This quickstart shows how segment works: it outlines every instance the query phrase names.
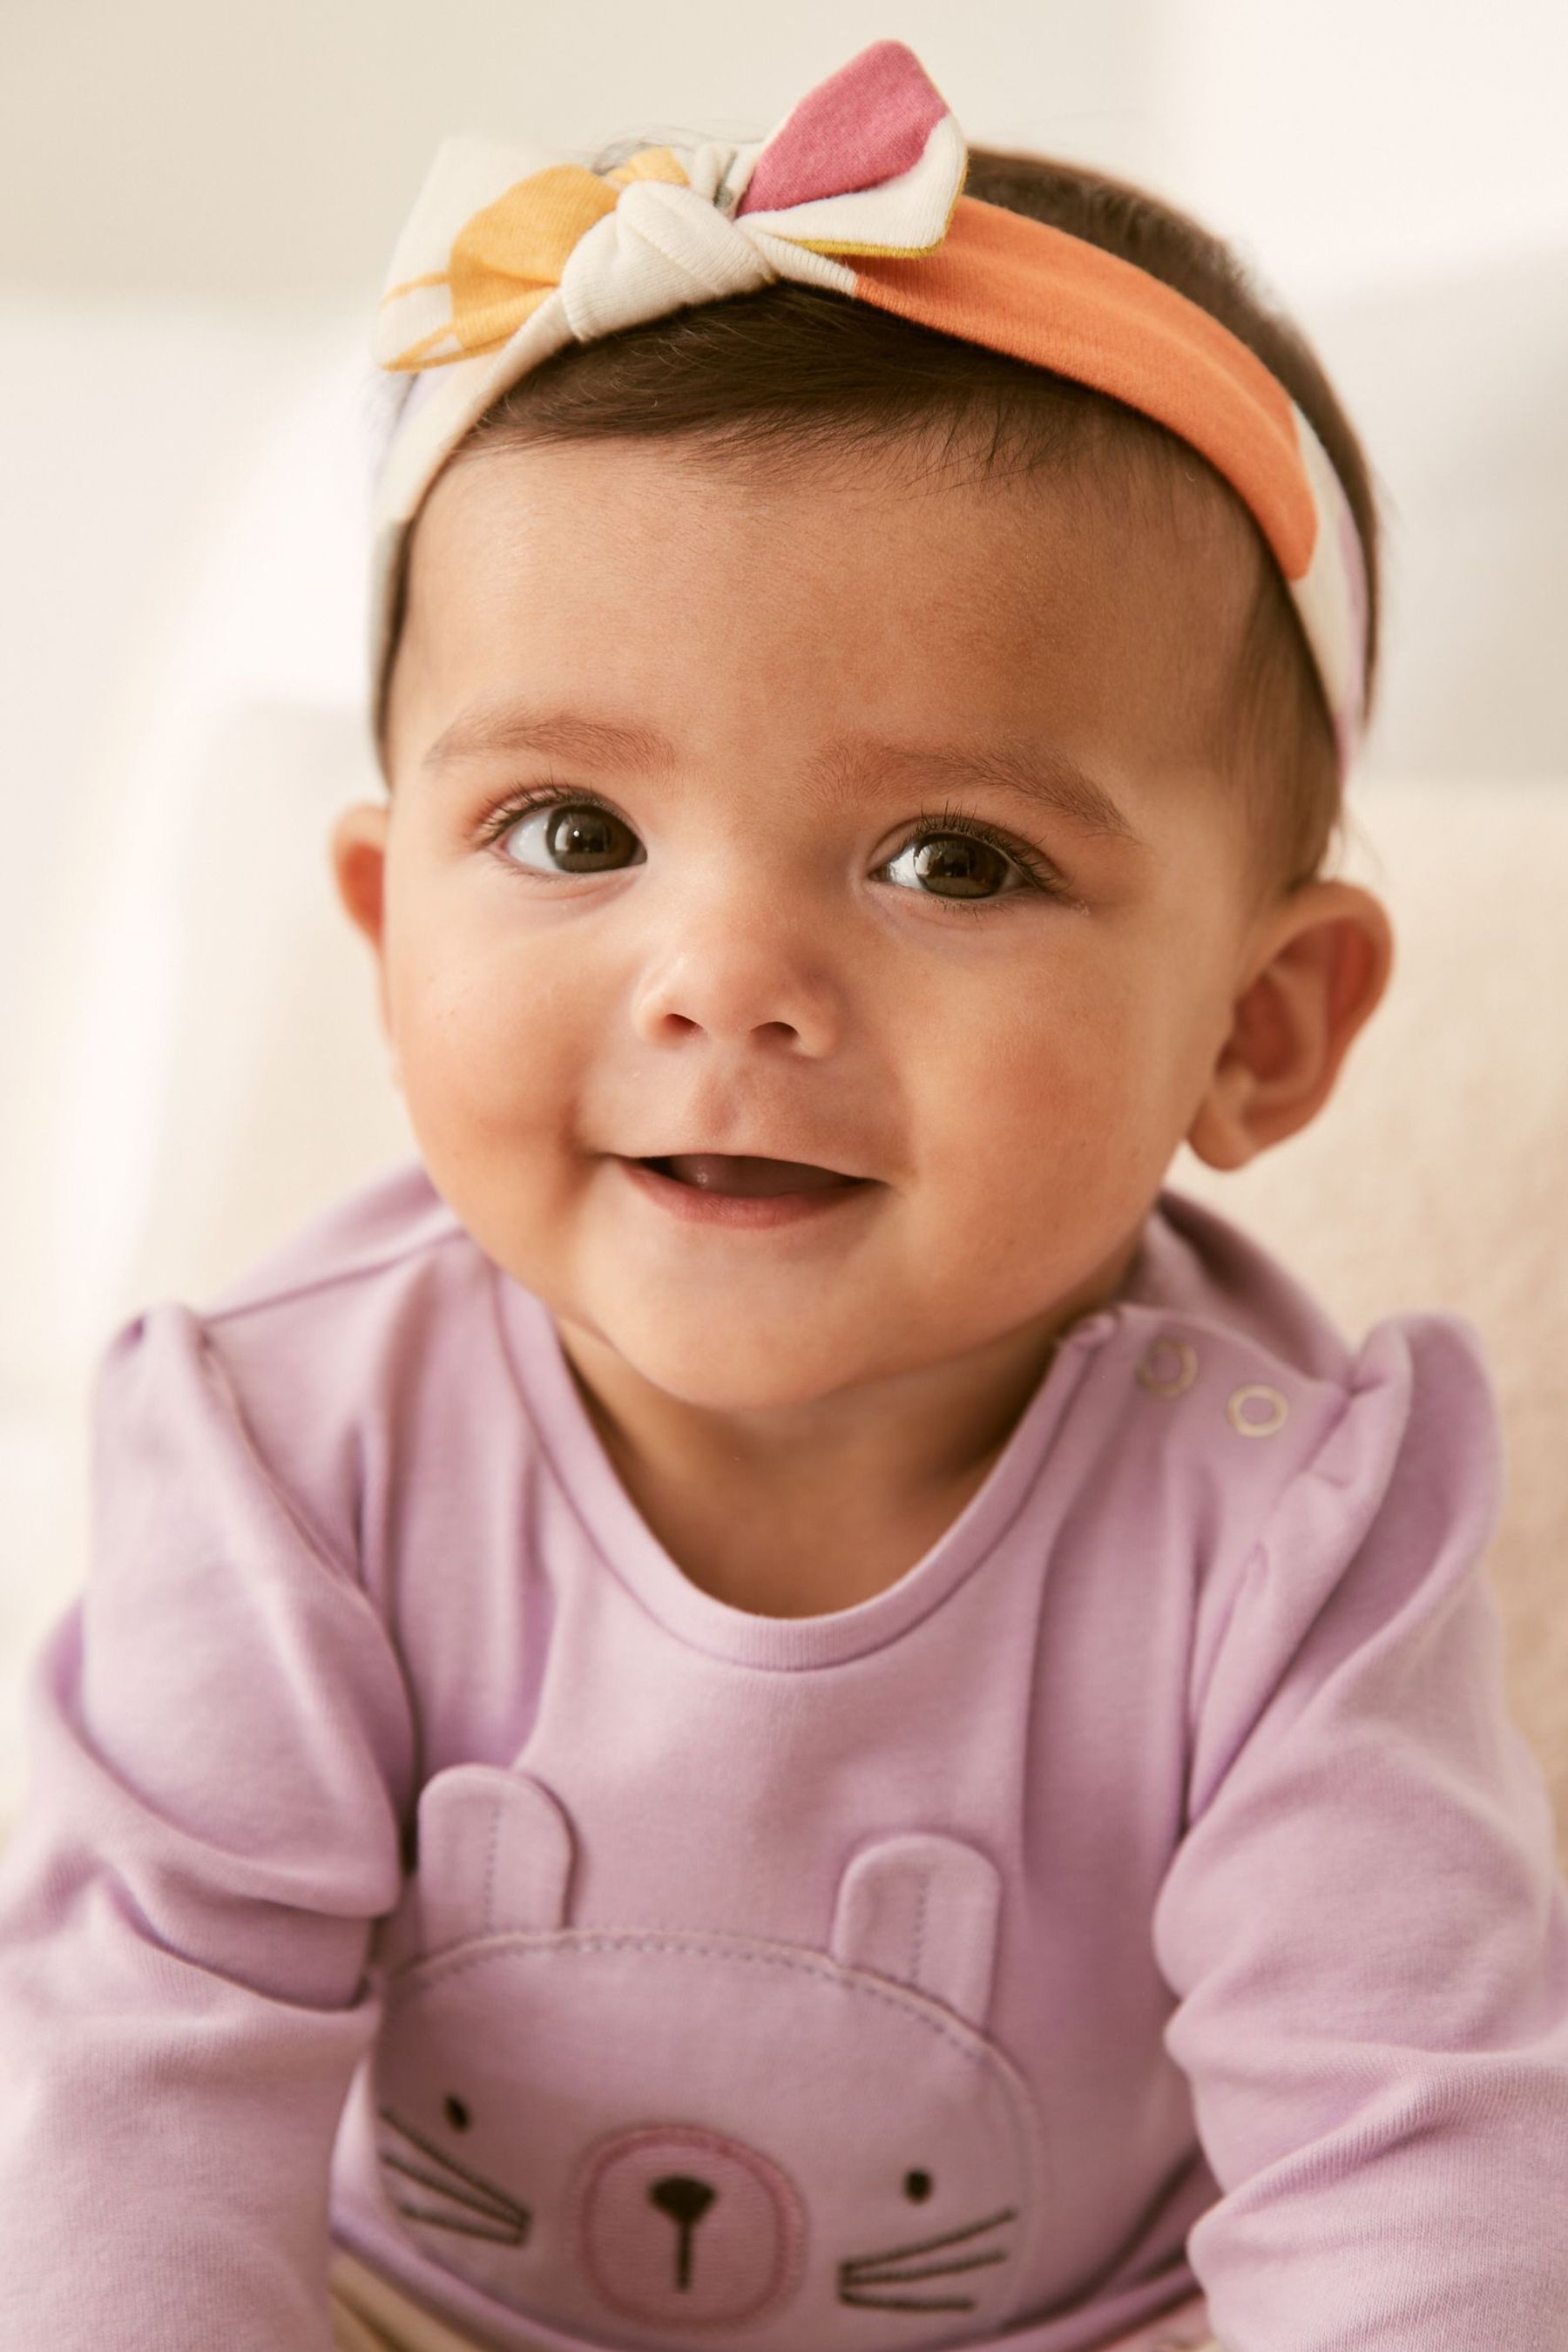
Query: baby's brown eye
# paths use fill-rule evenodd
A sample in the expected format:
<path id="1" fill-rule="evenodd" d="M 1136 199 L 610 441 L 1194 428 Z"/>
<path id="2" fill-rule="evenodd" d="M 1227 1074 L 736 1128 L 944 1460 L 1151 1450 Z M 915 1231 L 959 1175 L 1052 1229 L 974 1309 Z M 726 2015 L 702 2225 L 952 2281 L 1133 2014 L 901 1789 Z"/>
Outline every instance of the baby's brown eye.
<path id="1" fill-rule="evenodd" d="M 929 830 L 910 840 L 884 869 L 897 879 L 901 866 L 921 894 L 960 901 L 1002 897 L 1026 884 L 1016 861 L 994 844 L 977 834 Z"/>
<path id="2" fill-rule="evenodd" d="M 466 2130 L 468 2126 L 470 2120 L 469 2111 L 462 2101 L 455 2095 L 448 2095 L 445 2100 L 445 2113 L 447 2120 L 454 2129 Z"/>
<path id="3" fill-rule="evenodd" d="M 529 870 L 559 873 L 591 873 L 616 869 L 617 851 L 634 840 L 627 827 L 610 812 L 590 803 L 555 803 L 530 810 L 507 830 L 504 838 L 508 855 Z M 535 856 L 519 855 L 513 845 L 525 840 Z"/>
<path id="4" fill-rule="evenodd" d="M 910 2169 L 904 2177 L 903 2190 L 906 2197 L 912 2202 L 922 2202 L 929 2199 L 932 2191 L 933 2184 L 931 2175 L 922 2169 Z"/>

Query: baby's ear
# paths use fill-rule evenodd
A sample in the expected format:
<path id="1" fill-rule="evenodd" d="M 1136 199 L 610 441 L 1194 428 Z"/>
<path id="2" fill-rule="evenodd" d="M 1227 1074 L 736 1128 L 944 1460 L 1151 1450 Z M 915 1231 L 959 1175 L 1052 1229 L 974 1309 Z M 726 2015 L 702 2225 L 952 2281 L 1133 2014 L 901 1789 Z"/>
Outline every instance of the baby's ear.
<path id="1" fill-rule="evenodd" d="M 394 1083 L 402 1086 L 395 1041 L 392 1035 L 384 938 L 386 845 L 390 810 L 384 804 L 363 803 L 343 809 L 334 823 L 331 839 L 331 857 L 338 897 L 352 921 L 370 943 L 376 961 L 378 1003 L 382 1027 L 390 1044 Z"/>
<path id="2" fill-rule="evenodd" d="M 389 809 L 382 803 L 360 803 L 342 810 L 334 823 L 331 837 L 331 855 L 338 896 L 351 919 L 379 953 L 382 943 L 385 856 Z"/>
<path id="3" fill-rule="evenodd" d="M 1384 993 L 1393 965 L 1393 929 L 1382 903 L 1360 886 L 1336 880 L 1303 884 L 1260 918 L 1245 984 L 1235 1000 L 1231 1025 L 1185 1139 L 1198 1157 L 1217 1169 L 1236 1169 L 1309 1123 L 1331 1094 L 1346 1051 Z"/>

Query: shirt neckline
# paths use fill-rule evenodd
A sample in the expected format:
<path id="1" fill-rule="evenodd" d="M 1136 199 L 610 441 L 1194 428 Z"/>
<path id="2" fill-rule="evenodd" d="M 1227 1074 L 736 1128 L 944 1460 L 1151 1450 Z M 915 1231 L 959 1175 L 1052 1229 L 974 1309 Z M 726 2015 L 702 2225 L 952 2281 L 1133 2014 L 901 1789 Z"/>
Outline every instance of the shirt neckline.
<path id="1" fill-rule="evenodd" d="M 500 1321 L 509 1364 L 560 1486 L 606 1566 L 665 1629 L 693 1648 L 735 1663 L 780 1671 L 837 1665 L 895 1641 L 952 1593 L 994 1548 L 1024 1504 L 1096 1351 L 1114 1331 L 1123 1311 L 1119 1304 L 1101 1308 L 1067 1328 L 1049 1363 L 982 1484 L 919 1560 L 883 1591 L 840 1612 L 783 1619 L 744 1612 L 708 1593 L 689 1579 L 655 1535 L 623 1484 L 576 1386 L 574 1375 L 545 1303 L 496 1266 Z"/>

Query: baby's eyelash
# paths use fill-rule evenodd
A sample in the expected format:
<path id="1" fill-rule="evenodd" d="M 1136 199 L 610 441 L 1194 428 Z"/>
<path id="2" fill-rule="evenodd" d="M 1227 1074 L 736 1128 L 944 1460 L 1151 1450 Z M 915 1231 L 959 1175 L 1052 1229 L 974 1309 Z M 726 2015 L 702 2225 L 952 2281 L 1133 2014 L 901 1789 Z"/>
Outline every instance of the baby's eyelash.
<path id="1" fill-rule="evenodd" d="M 1055 866 L 1026 843 L 950 803 L 939 809 L 921 811 L 911 820 L 902 839 L 885 864 L 900 855 L 916 841 L 927 835 L 960 835 L 981 839 L 1010 860 L 1026 877 L 1026 887 L 1068 902 L 1072 898 L 1065 878 Z M 608 800 L 592 788 L 550 783 L 520 791 L 489 814 L 480 825 L 479 838 L 487 845 L 498 841 L 526 815 L 544 806 L 585 805 L 599 808 L 623 823 L 626 822 Z M 1005 891 L 984 900 L 944 899 L 940 902 L 978 913 L 1018 891 Z"/>
<path id="2" fill-rule="evenodd" d="M 927 835 L 955 834 L 978 838 L 994 847 L 1017 866 L 1028 878 L 1029 887 L 1066 900 L 1069 896 L 1065 878 L 1054 866 L 1026 843 L 959 807 L 948 803 L 938 811 L 921 811 L 910 824 L 909 829 L 894 856 L 901 855 L 914 841 Z M 951 900 L 942 903 L 969 907 L 974 911 L 997 902 L 994 899 L 971 901 Z"/>
<path id="3" fill-rule="evenodd" d="M 548 784 L 519 791 L 492 811 L 481 823 L 477 838 L 483 844 L 489 845 L 505 836 L 524 816 L 542 807 L 585 805 L 599 808 L 623 824 L 626 821 L 607 799 L 590 787 L 570 787 Z"/>

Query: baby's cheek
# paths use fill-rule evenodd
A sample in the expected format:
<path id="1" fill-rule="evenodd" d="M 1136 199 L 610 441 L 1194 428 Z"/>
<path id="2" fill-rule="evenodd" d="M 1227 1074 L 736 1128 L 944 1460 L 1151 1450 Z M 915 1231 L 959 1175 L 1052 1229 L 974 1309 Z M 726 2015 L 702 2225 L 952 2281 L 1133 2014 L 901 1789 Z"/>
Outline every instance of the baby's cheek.
<path id="1" fill-rule="evenodd" d="M 446 972 L 415 995 L 400 1039 L 401 1090 L 424 1165 L 437 1189 L 487 1253 L 520 1274 L 533 1249 L 545 1247 L 565 1210 L 575 1169 L 572 1139 L 577 1131 L 582 1057 L 573 1058 L 573 1042 L 543 1018 L 535 1023 L 470 974 Z"/>
<path id="2" fill-rule="evenodd" d="M 538 961 L 531 971 L 521 957 L 487 954 L 481 942 L 457 942 L 444 951 L 437 947 L 409 960 L 399 1005 L 394 997 L 411 1116 L 423 1105 L 427 1117 L 465 1124 L 514 1139 L 534 1129 L 548 1134 L 585 1067 L 584 1041 L 574 1034 L 574 1020 L 582 1021 L 557 969 Z"/>
<path id="3" fill-rule="evenodd" d="M 1110 1142 L 1136 1129 L 1142 1090 L 1140 1066 L 1110 1029 L 1095 1024 L 1078 1026 L 1050 1019 L 1008 1040 L 1006 1048 L 973 1055 L 968 1083 L 952 1091 L 942 1108 L 953 1160 L 985 1187 L 1026 1192 L 1038 1185 L 1052 1191 L 1065 1175 L 1089 1169 Z"/>
<path id="4" fill-rule="evenodd" d="M 1155 1197 L 1174 1148 L 1168 1081 L 1125 1041 L 1092 1033 L 1079 1037 L 1042 1036 L 1030 1064 L 1019 1062 L 1000 1079 L 969 1093 L 967 1115 L 952 1120 L 925 1165 L 934 1182 L 926 1207 L 948 1230 L 986 1234 L 984 1263 L 1009 1309 L 1026 1290 L 1040 1305 L 1075 1286 L 1115 1248 Z"/>

